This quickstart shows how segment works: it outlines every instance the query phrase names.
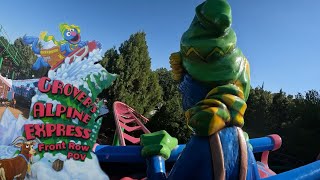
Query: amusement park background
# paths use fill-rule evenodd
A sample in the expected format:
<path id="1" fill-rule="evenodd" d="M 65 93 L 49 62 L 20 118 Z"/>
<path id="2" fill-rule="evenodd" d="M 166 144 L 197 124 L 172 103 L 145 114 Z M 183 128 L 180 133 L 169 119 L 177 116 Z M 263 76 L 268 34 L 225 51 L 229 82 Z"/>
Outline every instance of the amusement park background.
<path id="1" fill-rule="evenodd" d="M 82 38 L 87 40 L 96 39 L 102 43 L 105 56 L 101 63 L 108 71 L 119 75 L 113 86 L 100 94 L 100 98 L 108 98 L 108 107 L 111 111 L 104 119 L 99 135 L 98 143 L 105 144 L 112 144 L 115 127 L 112 111 L 112 103 L 116 101 L 122 101 L 151 120 L 146 125 L 150 132 L 165 129 L 171 135 L 178 138 L 179 143 L 184 143 L 189 139 L 191 132 L 186 125 L 177 84 L 172 78 L 168 60 L 170 53 L 178 51 L 179 47 L 180 36 L 188 26 L 193 16 L 194 8 L 201 0 L 186 1 L 162 1 L 157 3 L 146 1 L 135 3 L 128 1 L 122 1 L 102 4 L 97 2 L 88 4 L 83 2 L 76 2 L 80 13 L 68 13 L 48 12 L 41 3 L 23 1 L 17 6 L 11 1 L 3 4 L 0 13 L 0 60 L 1 68 L 0 85 L 1 101 L 3 106 L 12 106 L 26 113 L 22 114 L 27 118 L 31 98 L 34 93 L 35 79 L 45 76 L 49 69 L 43 68 L 37 71 L 30 69 L 37 58 L 29 47 L 23 44 L 21 38 L 24 34 L 35 35 L 41 30 L 45 30 L 59 38 L 58 24 L 65 21 L 79 25 L 82 29 Z M 248 101 L 248 108 L 245 115 L 245 123 L 244 130 L 249 133 L 250 138 L 263 136 L 275 133 L 282 137 L 283 145 L 281 149 L 270 154 L 270 167 L 277 172 L 285 171 L 314 161 L 320 151 L 320 146 L 317 142 L 320 137 L 320 102 L 319 63 L 317 51 L 320 38 L 320 23 L 314 21 L 315 15 L 319 17 L 320 13 L 317 9 L 320 5 L 316 0 L 312 6 L 308 3 L 277 1 L 241 1 L 230 0 L 233 7 L 234 28 L 238 36 L 238 44 L 247 56 L 251 64 L 252 87 Z M 57 1 L 52 1 L 52 7 L 72 6 L 72 2 Z M 85 9 L 94 9 L 95 13 L 91 15 L 84 15 Z M 100 17 L 108 17 L 103 22 Z M 28 20 L 22 22 L 21 16 Z M 10 11 L 14 5 L 16 11 Z M 12 102 L 16 99 L 16 105 Z"/>

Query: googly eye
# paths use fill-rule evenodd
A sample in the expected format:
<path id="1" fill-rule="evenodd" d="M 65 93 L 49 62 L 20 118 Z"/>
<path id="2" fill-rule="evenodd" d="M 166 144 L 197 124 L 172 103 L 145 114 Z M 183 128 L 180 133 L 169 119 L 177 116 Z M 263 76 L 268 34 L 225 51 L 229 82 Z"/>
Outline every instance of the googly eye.
<path id="1" fill-rule="evenodd" d="M 74 29 L 70 29 L 70 32 L 76 31 Z"/>
<path id="2" fill-rule="evenodd" d="M 29 148 L 29 145 L 26 145 L 26 148 Z"/>
<path id="3" fill-rule="evenodd" d="M 66 35 L 69 36 L 72 34 L 69 32 L 67 32 Z"/>

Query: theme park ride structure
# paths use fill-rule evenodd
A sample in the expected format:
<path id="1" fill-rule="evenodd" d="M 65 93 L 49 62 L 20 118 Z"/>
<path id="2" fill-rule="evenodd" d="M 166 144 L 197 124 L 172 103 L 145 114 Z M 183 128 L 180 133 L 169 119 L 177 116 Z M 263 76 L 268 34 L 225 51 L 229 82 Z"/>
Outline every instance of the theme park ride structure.
<path id="1" fill-rule="evenodd" d="M 5 74 L 1 74 L 9 78 L 5 80 L 10 80 L 10 87 L 8 91 L 6 99 L 11 100 L 16 97 L 13 96 L 15 95 L 22 97 L 26 97 L 31 98 L 34 94 L 32 90 L 30 92 L 30 88 L 26 86 L 21 86 L 21 82 L 28 82 L 23 84 L 31 84 L 33 83 L 29 83 L 29 80 L 14 80 L 15 76 L 15 72 L 13 66 L 20 68 L 21 63 L 23 59 L 21 55 L 21 52 L 12 43 L 6 31 L 2 25 L 0 23 L 0 70 L 4 64 L 6 67 L 5 71 L 6 70 Z M 28 102 L 28 99 L 24 99 L 23 102 Z M 20 84 L 18 85 L 20 86 L 16 86 L 16 83 Z"/>
<path id="2" fill-rule="evenodd" d="M 170 60 L 175 79 L 180 82 L 179 88 L 182 94 L 183 106 L 188 124 L 195 133 L 186 145 L 178 145 L 177 140 L 164 131 L 141 135 L 141 146 L 115 146 L 97 145 L 93 149 L 101 162 L 147 162 L 147 178 L 161 180 L 168 179 L 222 179 L 249 179 L 320 179 L 320 160 L 280 174 L 275 174 L 268 166 L 268 153 L 281 147 L 281 138 L 276 135 L 249 140 L 247 135 L 240 129 L 244 124 L 244 113 L 246 109 L 246 101 L 248 97 L 250 88 L 250 80 L 249 63 L 239 48 L 236 47 L 236 36 L 231 27 L 231 8 L 226 0 L 208 0 L 196 7 L 196 14 L 189 28 L 183 35 L 181 40 L 180 51 L 171 55 Z M 165 162 L 176 161 L 168 176 L 165 168 Z M 261 162 L 257 162 L 253 155 L 257 152 L 263 152 Z"/>
<path id="3" fill-rule="evenodd" d="M 20 53 L 15 47 L 10 45 L 10 40 L 8 35 L 3 26 L 0 23 L 0 36 L 3 38 L 0 38 L 0 47 L 3 48 L 0 53 L 7 53 L 9 58 L 17 65 L 19 65 L 22 60 L 22 57 Z M 1 55 L 0 58 L 0 59 L 2 63 L 3 58 Z M 4 41 L 7 40 L 7 42 Z"/>
<path id="4" fill-rule="evenodd" d="M 248 62 L 240 50 L 236 46 L 236 37 L 234 32 L 231 28 L 231 12 L 230 7 L 226 0 L 208 0 L 196 8 L 196 16 L 188 30 L 182 35 L 180 52 L 171 55 L 170 62 L 174 73 L 174 77 L 180 83 L 179 87 L 183 96 L 183 107 L 186 113 L 187 124 L 194 130 L 194 134 L 186 145 L 178 145 L 177 139 L 172 137 L 166 131 L 161 131 L 150 133 L 138 119 L 145 121 L 144 117 L 138 114 L 131 108 L 118 101 L 114 107 L 118 138 L 120 146 L 97 145 L 93 146 L 93 151 L 101 162 L 123 162 L 128 163 L 143 162 L 147 164 L 147 175 L 148 179 L 234 179 L 320 179 L 320 160 L 304 166 L 277 175 L 269 169 L 267 161 L 269 152 L 281 147 L 281 138 L 276 135 L 253 139 L 248 139 L 241 129 L 244 123 L 243 117 L 250 86 L 249 66 Z M 42 54 L 52 60 L 56 60 L 51 64 L 52 72 L 63 67 L 58 64 L 71 65 L 72 55 L 86 59 L 87 53 L 86 48 L 90 48 L 90 41 L 77 47 L 68 43 L 73 49 L 62 57 L 53 50 Z M 139 138 L 128 135 L 126 132 L 133 132 L 141 129 L 145 133 Z M 166 161 L 175 163 L 168 176 L 165 165 Z M 98 95 L 98 90 L 87 80 L 92 91 L 93 99 Z M 97 123 L 93 121 L 88 127 L 97 130 L 101 123 L 101 118 Z M 257 162 L 253 155 L 257 152 L 263 152 L 261 162 Z M 46 122 L 65 121 L 65 119 L 55 119 L 45 118 Z M 101 87 L 108 82 L 107 78 L 98 83 Z M 68 104 L 65 98 L 58 97 L 62 104 Z M 126 145 L 125 139 L 134 144 L 140 143 L 142 145 Z M 98 131 L 94 132 L 92 140 L 94 140 Z M 50 99 L 57 97 L 49 94 Z M 59 28 L 65 31 L 66 26 Z M 69 30 L 74 28 L 68 25 Z M 25 38 L 27 42 L 34 43 Z M 135 126 L 130 125 L 134 122 Z M 87 72 L 78 72 L 83 74 Z"/>
<path id="5" fill-rule="evenodd" d="M 167 173 L 165 165 L 166 163 L 172 163 L 176 162 L 178 158 L 186 147 L 186 144 L 173 145 L 172 152 L 166 153 L 170 155 L 158 155 L 152 157 L 146 158 L 142 156 L 143 146 L 135 145 L 126 145 L 125 140 L 127 140 L 133 144 L 137 144 L 140 143 L 140 138 L 134 137 L 130 133 L 136 130 L 143 130 L 143 132 L 152 136 L 141 121 L 142 118 L 144 123 L 148 121 L 148 119 L 139 114 L 133 109 L 127 105 L 121 102 L 114 102 L 114 112 L 116 127 L 115 137 L 113 146 L 96 144 L 93 149 L 93 150 L 101 162 L 116 163 L 128 163 L 133 165 L 137 163 L 142 163 L 146 162 L 148 168 L 147 173 L 148 178 L 153 179 L 161 179 L 165 178 Z M 276 151 L 281 147 L 282 141 L 279 135 L 274 134 L 265 137 L 250 139 L 248 142 L 251 147 L 252 151 L 251 153 L 262 153 L 261 160 L 259 161 L 252 161 L 251 163 L 255 166 L 250 173 L 255 175 L 256 179 L 277 179 L 299 177 L 299 179 L 303 173 L 304 179 L 310 179 L 319 177 L 319 161 L 290 171 L 279 174 L 278 175 L 269 168 L 268 162 L 268 158 L 270 151 Z M 174 142 L 174 138 L 172 138 L 164 131 L 153 133 L 162 138 L 162 144 L 165 140 L 167 143 Z M 192 151 L 202 153 L 201 146 L 194 146 Z M 184 164 L 186 166 L 191 166 L 196 169 L 201 167 L 193 167 L 192 163 Z M 198 144 L 195 142 L 189 142 L 189 146 Z M 189 158 L 189 162 L 195 162 L 196 159 Z M 122 174 L 125 178 L 130 179 L 127 174 Z M 128 126 L 129 123 L 131 125 L 136 124 L 133 126 Z M 166 156 L 166 158 L 162 157 Z"/>
<path id="6" fill-rule="evenodd" d="M 0 70 L 1 68 L 1 67 L 4 62 L 7 63 L 6 61 L 12 62 L 17 66 L 19 66 L 20 65 L 22 61 L 22 57 L 19 50 L 13 45 L 12 44 L 8 35 L 6 31 L 2 25 L 0 23 Z M 12 80 L 14 77 L 14 72 L 12 72 Z"/>
<path id="7" fill-rule="evenodd" d="M 124 146 L 126 145 L 125 140 L 126 140 L 133 144 L 137 144 L 140 143 L 140 138 L 127 134 L 140 130 L 144 132 L 142 133 L 150 133 L 150 131 L 145 127 L 143 123 L 147 123 L 149 120 L 145 117 L 136 112 L 134 109 L 123 103 L 118 101 L 117 101 L 113 103 L 114 114 L 114 118 L 116 126 L 116 132 L 115 132 L 113 145 L 117 145 Z"/>

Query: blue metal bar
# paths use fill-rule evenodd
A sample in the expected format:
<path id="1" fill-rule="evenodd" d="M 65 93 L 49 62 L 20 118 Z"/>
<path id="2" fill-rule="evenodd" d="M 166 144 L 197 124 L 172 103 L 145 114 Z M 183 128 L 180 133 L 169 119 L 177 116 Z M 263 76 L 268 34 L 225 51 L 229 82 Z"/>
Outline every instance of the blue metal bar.
<path id="1" fill-rule="evenodd" d="M 139 162 L 143 162 L 146 160 L 141 156 L 141 152 L 142 146 L 116 146 L 102 145 L 98 145 L 95 150 L 95 153 L 100 161 L 105 162 L 121 162 L 132 163 Z M 253 147 L 253 153 L 273 150 L 275 145 L 274 140 L 270 137 L 264 137 L 260 138 L 257 138 L 248 140 Z M 183 145 L 178 145 L 171 153 L 171 155 L 167 162 L 172 162 L 176 161 L 176 160 L 182 151 L 185 147 L 184 143 Z"/>
<path id="2" fill-rule="evenodd" d="M 273 150 L 275 145 L 274 140 L 270 137 L 261 137 L 263 138 L 258 138 L 250 139 L 249 142 L 252 146 L 253 148 L 253 153 L 268 151 L 269 151 Z"/>
<path id="3" fill-rule="evenodd" d="M 95 152 L 98 157 L 100 161 L 105 162 L 129 162 L 127 163 L 134 162 L 144 162 L 145 159 L 141 156 L 141 146 L 116 146 L 102 145 L 98 145 L 95 150 Z M 253 151 L 254 153 L 259 152 L 261 152 L 274 149 L 274 142 L 272 138 L 270 137 L 265 137 L 261 138 L 257 138 L 248 140 L 253 147 Z M 171 153 L 170 158 L 166 161 L 171 162 L 172 162 L 176 160 L 182 151 L 185 147 L 184 143 L 183 145 L 178 145 Z"/>
<path id="4" fill-rule="evenodd" d="M 265 180 L 275 180 L 292 179 L 307 180 L 311 180 L 320 179 L 320 161 L 316 161 L 307 165 L 282 173 L 278 174 L 279 175 L 272 176 L 268 178 L 265 178 Z"/>
<path id="5" fill-rule="evenodd" d="M 166 178 L 165 160 L 163 157 L 159 156 L 154 156 L 152 157 L 147 159 L 147 175 L 148 179 L 157 180 L 165 180 Z"/>
<path id="6" fill-rule="evenodd" d="M 145 158 L 141 157 L 141 152 L 142 146 L 117 146 L 101 145 L 97 145 L 95 149 L 95 153 L 100 161 L 103 162 L 117 162 L 134 163 L 145 162 Z M 176 161 L 176 160 L 182 151 L 184 149 L 185 145 L 179 145 L 174 149 L 172 150 L 171 155 L 167 162 L 172 162 Z"/>
<path id="7" fill-rule="evenodd" d="M 141 157 L 141 152 L 142 146 L 117 146 L 99 145 L 95 148 L 95 152 L 99 160 L 103 162 L 119 162 L 132 163 L 145 162 L 145 158 Z M 306 179 L 320 179 L 320 160 L 306 165 L 274 176 L 265 179 L 267 180 L 296 179 L 298 178 L 302 180 Z M 147 159 L 147 165 L 148 169 L 147 171 L 148 179 L 164 180 L 166 178 L 165 169 L 165 160 L 160 156 L 155 156 Z M 259 152 L 268 151 L 276 149 L 280 146 L 273 137 L 269 136 L 270 137 L 257 138 L 248 140 L 253 147 L 253 152 Z M 170 157 L 167 161 L 175 162 L 185 147 L 185 145 L 178 145 L 171 153 Z M 258 178 L 257 169 L 249 172 L 251 176 Z"/>
<path id="8" fill-rule="evenodd" d="M 145 157 L 144 159 L 141 155 L 141 152 L 142 146 L 116 146 L 102 145 L 98 145 L 95 150 L 95 154 L 96 154 L 100 162 L 119 162 L 132 163 L 145 162 Z"/>

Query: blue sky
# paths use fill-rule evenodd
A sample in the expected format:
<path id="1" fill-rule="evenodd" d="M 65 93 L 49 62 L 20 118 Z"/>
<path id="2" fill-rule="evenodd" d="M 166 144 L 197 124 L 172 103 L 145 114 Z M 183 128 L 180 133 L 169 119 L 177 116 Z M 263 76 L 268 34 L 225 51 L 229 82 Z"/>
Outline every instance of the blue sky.
<path id="1" fill-rule="evenodd" d="M 60 39 L 58 25 L 63 22 L 75 24 L 81 26 L 82 40 L 97 40 L 101 42 L 104 50 L 115 46 L 117 47 L 133 33 L 145 30 L 153 69 L 161 67 L 169 68 L 168 58 L 171 53 L 179 50 L 179 43 L 181 35 L 189 26 L 194 16 L 194 8 L 204 0 L 164 0 L 160 1 L 140 0 L 112 0 L 105 1 L 94 0 L 86 1 L 66 0 L 42 1 L 38 0 L 28 1 L 8 1 L 1 1 L 0 22 L 5 28 L 11 40 L 26 34 L 38 36 L 41 31 L 46 31 Z M 320 1 L 316 0 L 242 0 L 228 0 L 232 7 L 233 17 L 233 25 L 238 37 L 238 45 L 250 61 L 252 86 L 256 87 L 264 82 L 265 89 L 276 92 L 282 89 L 290 94 L 294 94 L 312 89 L 320 90 L 320 60 L 319 56 L 320 48 Z"/>

